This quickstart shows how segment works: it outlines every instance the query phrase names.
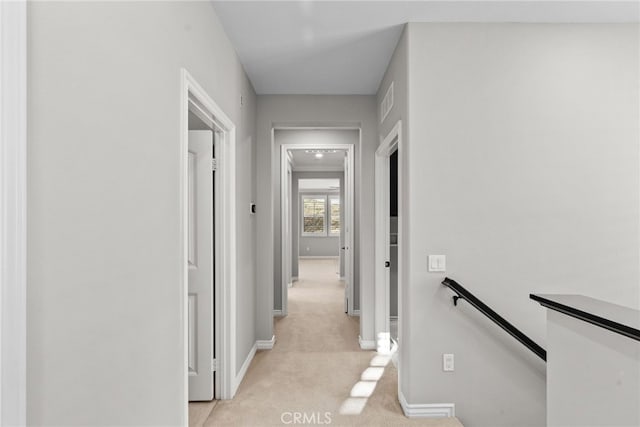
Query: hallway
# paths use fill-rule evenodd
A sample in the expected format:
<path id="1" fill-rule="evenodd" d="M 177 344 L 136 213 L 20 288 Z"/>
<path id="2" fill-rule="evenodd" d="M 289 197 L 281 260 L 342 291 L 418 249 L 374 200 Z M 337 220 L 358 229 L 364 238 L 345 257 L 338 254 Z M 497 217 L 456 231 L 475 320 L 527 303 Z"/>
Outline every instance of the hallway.
<path id="1" fill-rule="evenodd" d="M 378 381 L 360 381 L 363 374 L 369 376 L 379 374 L 387 359 L 373 352 L 360 350 L 358 343 L 359 319 L 346 316 L 343 309 L 344 284 L 337 279 L 335 260 L 300 260 L 300 278 L 289 291 L 289 316 L 275 320 L 276 345 L 269 351 L 258 351 L 234 399 L 229 401 L 219 401 L 206 421 L 204 426 L 253 426 L 295 424 L 315 424 L 385 426 L 398 425 L 461 426 L 456 419 L 432 419 L 410 420 L 404 416 L 397 398 L 397 372 L 392 363 L 388 363 Z M 374 386 L 373 394 L 365 385 Z M 361 412 L 358 416 L 344 413 Z"/>

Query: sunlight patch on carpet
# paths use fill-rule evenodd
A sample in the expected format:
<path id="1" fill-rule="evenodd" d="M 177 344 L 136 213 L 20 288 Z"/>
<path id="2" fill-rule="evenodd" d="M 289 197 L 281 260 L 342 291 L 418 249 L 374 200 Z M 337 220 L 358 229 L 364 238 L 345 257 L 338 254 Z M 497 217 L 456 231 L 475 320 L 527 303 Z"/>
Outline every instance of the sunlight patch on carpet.
<path id="1" fill-rule="evenodd" d="M 372 395 L 376 387 L 378 381 L 382 378 L 385 368 L 391 359 L 391 357 L 397 350 L 397 344 L 394 343 L 387 346 L 381 345 L 386 335 L 381 333 L 379 337 L 378 348 L 383 348 L 383 352 L 377 352 L 370 362 L 370 366 L 365 369 L 361 375 L 361 381 L 358 381 L 352 388 L 349 396 L 342 404 L 338 412 L 343 415 L 360 415 L 366 406 L 368 398 Z"/>
<path id="2" fill-rule="evenodd" d="M 367 402 L 367 398 L 350 397 L 345 400 L 340 408 L 339 413 L 343 415 L 359 415 L 363 411 L 365 406 Z"/>

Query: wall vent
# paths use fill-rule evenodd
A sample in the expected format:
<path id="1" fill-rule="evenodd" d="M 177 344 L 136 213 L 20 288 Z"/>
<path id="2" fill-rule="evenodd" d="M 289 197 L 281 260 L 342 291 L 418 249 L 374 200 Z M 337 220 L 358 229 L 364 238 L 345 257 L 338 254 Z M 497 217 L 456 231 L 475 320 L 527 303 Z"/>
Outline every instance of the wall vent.
<path id="1" fill-rule="evenodd" d="M 394 102 L 394 83 L 392 82 L 389 87 L 381 103 L 380 107 L 380 111 L 381 123 L 383 122 L 389 113 L 393 106 Z"/>

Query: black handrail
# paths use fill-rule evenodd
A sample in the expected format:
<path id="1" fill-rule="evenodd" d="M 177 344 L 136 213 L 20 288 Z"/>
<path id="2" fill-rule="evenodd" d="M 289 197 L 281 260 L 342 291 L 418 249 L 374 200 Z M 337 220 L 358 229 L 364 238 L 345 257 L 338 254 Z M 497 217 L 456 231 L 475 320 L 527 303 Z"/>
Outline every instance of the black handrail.
<path id="1" fill-rule="evenodd" d="M 473 306 L 534 353 L 546 362 L 546 351 L 540 346 L 489 307 L 470 292 L 454 280 L 447 277 L 441 283 L 457 294 L 453 297 L 453 301 L 456 306 L 459 299 L 463 299 Z"/>
<path id="2" fill-rule="evenodd" d="M 599 301 L 592 298 L 580 295 L 542 295 L 530 294 L 530 298 L 538 302 L 544 307 L 564 314 L 627 337 L 635 340 L 640 341 L 640 333 L 638 311 L 626 307 L 618 306 L 603 301 Z M 605 310 L 603 313 L 597 313 L 598 305 L 607 308 L 614 307 L 614 311 L 622 313 L 622 317 L 618 316 L 618 320 L 606 317 L 612 315 Z M 629 320 L 634 320 L 636 321 L 628 324 Z M 627 322 L 619 319 L 624 319 L 628 318 Z"/>

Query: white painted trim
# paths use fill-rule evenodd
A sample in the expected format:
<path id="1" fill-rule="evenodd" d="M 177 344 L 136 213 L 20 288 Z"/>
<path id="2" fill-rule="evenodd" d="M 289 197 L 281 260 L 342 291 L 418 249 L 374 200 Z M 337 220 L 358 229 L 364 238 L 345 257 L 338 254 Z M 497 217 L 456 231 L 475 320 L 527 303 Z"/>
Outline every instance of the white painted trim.
<path id="1" fill-rule="evenodd" d="M 377 349 L 376 342 L 373 340 L 363 340 L 361 336 L 359 336 L 359 344 L 361 349 L 364 350 L 375 350 Z"/>
<path id="2" fill-rule="evenodd" d="M 353 316 L 360 316 L 360 312 L 361 313 L 359 309 L 357 310 L 353 310 Z"/>
<path id="3" fill-rule="evenodd" d="M 26 338 L 27 307 L 26 303 L 27 185 L 26 149 L 27 145 L 27 21 L 26 0 L 0 1 L 0 89 L 0 314 L 0 426 L 26 426 Z"/>
<path id="4" fill-rule="evenodd" d="M 299 279 L 299 277 L 297 276 L 292 276 L 291 281 L 294 282 L 298 281 Z"/>
<path id="5" fill-rule="evenodd" d="M 180 142 L 181 162 L 180 166 L 181 242 L 181 267 L 183 271 L 179 299 L 181 306 L 183 326 L 183 346 L 184 402 L 183 424 L 188 424 L 188 380 L 187 363 L 188 347 L 187 296 L 188 292 L 187 243 L 188 233 L 187 214 L 188 178 L 188 116 L 189 100 L 196 100 L 205 114 L 209 114 L 217 135 L 216 144 L 216 157 L 218 161 L 218 168 L 216 172 L 215 191 L 219 201 L 216 205 L 215 242 L 216 251 L 215 282 L 224 286 L 216 286 L 215 327 L 215 345 L 218 364 L 215 395 L 219 399 L 231 399 L 235 393 L 236 375 L 236 342 L 235 338 L 236 324 L 236 194 L 235 188 L 236 166 L 235 158 L 236 142 L 236 129 L 234 124 L 224 112 L 185 69 L 181 69 Z"/>
<path id="6" fill-rule="evenodd" d="M 344 204 L 349 217 L 345 219 L 345 225 L 350 231 L 348 239 L 344 245 L 352 249 L 348 251 L 348 261 L 350 266 L 348 283 L 349 283 L 348 295 L 349 303 L 347 310 L 347 314 L 352 316 L 355 303 L 354 298 L 354 288 L 353 279 L 355 275 L 353 271 L 355 266 L 353 249 L 355 238 L 354 216 L 355 208 L 355 176 L 354 172 L 355 164 L 355 144 L 334 143 L 328 142 L 323 144 L 305 143 L 281 144 L 280 149 L 280 164 L 279 169 L 280 183 L 279 187 L 280 191 L 280 205 L 281 209 L 280 216 L 281 228 L 280 237 L 281 241 L 284 234 L 282 227 L 284 222 L 283 217 L 283 212 L 284 202 L 281 195 L 286 193 L 284 189 L 285 181 L 283 178 L 286 171 L 285 167 L 289 150 L 320 149 L 332 149 L 345 150 L 347 153 L 347 160 L 349 163 L 349 176 L 345 178 L 345 192 L 349 192 L 351 196 L 349 201 Z M 288 289 L 284 272 L 285 245 L 281 243 L 281 302 L 283 316 L 287 316 Z M 272 147 L 276 147 L 275 134 L 275 130 L 282 129 L 301 129 L 305 127 L 283 127 L 274 125 L 272 129 Z M 334 127 L 318 127 L 321 129 L 334 129 Z M 360 130 L 360 139 L 361 137 L 361 131 L 358 126 L 356 129 Z M 348 128 L 336 128 L 344 130 Z M 351 207 L 346 207 L 348 203 Z"/>
<path id="7" fill-rule="evenodd" d="M 283 312 L 282 314 L 282 310 L 275 310 L 274 308 L 273 312 L 273 316 L 276 317 L 284 317 Z"/>
<path id="8" fill-rule="evenodd" d="M 399 390 L 398 395 L 398 399 L 405 415 L 409 418 L 438 418 L 455 417 L 455 404 L 451 403 L 418 404 L 409 404 L 406 400 L 403 394 Z"/>
<path id="9" fill-rule="evenodd" d="M 272 350 L 275 344 L 276 340 L 276 338 L 274 334 L 270 340 L 258 340 L 256 341 L 256 345 L 258 350 Z"/>
<path id="10" fill-rule="evenodd" d="M 257 349 L 257 341 L 252 347 L 241 367 L 234 379 L 232 391 L 232 395 L 235 395 L 236 392 L 246 374 L 247 371 L 256 353 Z"/>
<path id="11" fill-rule="evenodd" d="M 288 288 L 292 286 L 289 281 L 289 276 L 292 271 L 292 244 L 291 239 L 293 232 L 291 229 L 292 220 L 291 215 L 292 211 L 291 206 L 293 200 L 291 192 L 292 186 L 292 166 L 290 160 L 292 158 L 286 150 L 282 150 L 281 157 L 280 180 L 280 221 L 281 227 L 280 231 L 281 239 L 281 287 L 281 307 L 283 315 L 288 315 Z"/>

